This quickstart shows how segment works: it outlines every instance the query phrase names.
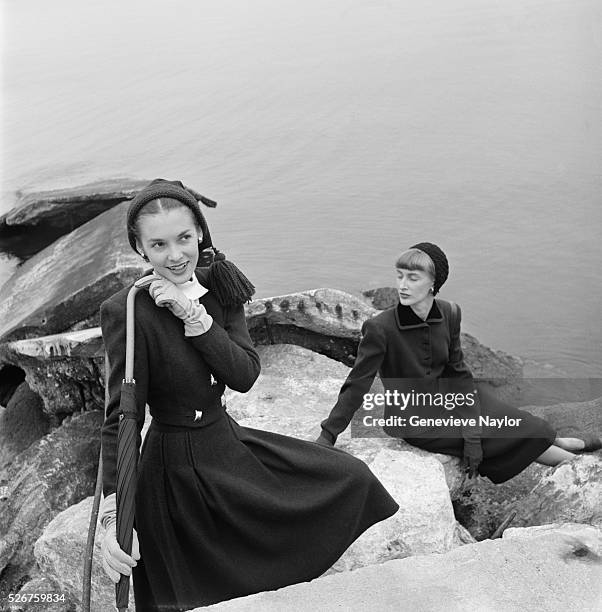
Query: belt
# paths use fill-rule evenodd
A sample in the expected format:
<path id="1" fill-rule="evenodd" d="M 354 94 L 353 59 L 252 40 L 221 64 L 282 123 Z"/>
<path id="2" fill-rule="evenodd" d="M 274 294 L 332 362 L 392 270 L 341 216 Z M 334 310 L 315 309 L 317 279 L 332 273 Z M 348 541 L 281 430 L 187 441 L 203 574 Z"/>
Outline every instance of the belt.
<path id="1" fill-rule="evenodd" d="M 157 429 L 166 431 L 173 430 L 169 428 L 188 429 L 194 429 L 204 427 L 212 424 L 223 418 L 226 414 L 224 405 L 219 401 L 214 404 L 207 406 L 203 406 L 203 410 L 192 410 L 186 413 L 180 413 L 166 412 L 156 416 L 151 413 L 152 419 L 152 423 Z"/>

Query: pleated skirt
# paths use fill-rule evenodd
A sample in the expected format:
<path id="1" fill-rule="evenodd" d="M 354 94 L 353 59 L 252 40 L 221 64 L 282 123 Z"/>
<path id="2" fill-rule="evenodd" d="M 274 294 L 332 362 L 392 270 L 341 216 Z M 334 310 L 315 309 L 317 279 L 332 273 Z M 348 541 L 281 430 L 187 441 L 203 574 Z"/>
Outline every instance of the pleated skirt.
<path id="1" fill-rule="evenodd" d="M 240 426 L 224 412 L 224 417 L 204 427 L 193 429 L 180 428 L 152 423 L 143 444 L 139 466 L 135 517 L 142 558 L 133 572 L 136 605 L 138 612 L 178 612 L 261 591 L 271 590 L 316 578 L 326 571 L 359 535 L 372 525 L 395 514 L 398 505 L 364 463 L 341 450 L 273 433 Z"/>

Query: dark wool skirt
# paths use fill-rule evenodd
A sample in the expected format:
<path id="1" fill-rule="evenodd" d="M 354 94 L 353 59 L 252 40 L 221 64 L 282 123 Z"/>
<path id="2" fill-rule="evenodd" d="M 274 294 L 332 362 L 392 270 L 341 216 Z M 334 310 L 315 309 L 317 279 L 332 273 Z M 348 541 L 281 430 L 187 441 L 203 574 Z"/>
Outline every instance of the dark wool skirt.
<path id="1" fill-rule="evenodd" d="M 483 460 L 479 467 L 480 475 L 487 477 L 496 484 L 504 482 L 519 474 L 552 445 L 556 437 L 556 432 L 546 421 L 497 399 L 487 387 L 479 385 L 479 395 L 482 415 L 498 419 L 520 419 L 520 425 L 515 427 L 506 426 L 500 429 L 489 429 L 484 427 L 481 440 L 483 456 Z M 457 429 L 457 436 L 450 435 L 450 427 L 444 430 L 445 437 L 437 437 L 437 430 L 433 427 L 428 437 L 404 438 L 408 443 L 428 451 L 462 457 L 464 444 L 460 428 Z"/>
<path id="2" fill-rule="evenodd" d="M 136 524 L 140 545 L 141 559 L 133 572 L 136 608 L 141 612 L 154 611 L 168 612 L 186 610 L 232 598 L 314 579 L 326 571 L 358 536 L 373 524 L 389 517 L 397 511 L 398 505 L 364 463 L 343 451 L 281 435 L 240 426 L 224 412 L 224 417 L 204 427 L 193 429 L 178 428 L 152 423 L 145 439 L 140 459 L 136 505 Z"/>

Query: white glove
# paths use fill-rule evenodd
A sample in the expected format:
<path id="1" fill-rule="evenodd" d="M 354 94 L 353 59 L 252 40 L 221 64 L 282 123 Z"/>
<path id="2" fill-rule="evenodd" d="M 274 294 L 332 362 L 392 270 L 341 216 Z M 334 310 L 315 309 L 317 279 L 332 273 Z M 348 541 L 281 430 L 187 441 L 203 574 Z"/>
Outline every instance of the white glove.
<path id="1" fill-rule="evenodd" d="M 157 305 L 162 307 L 166 307 L 177 317 L 183 320 L 185 329 L 185 336 L 197 336 L 203 334 L 211 327 L 213 320 L 203 305 L 191 300 L 185 295 L 180 290 L 177 285 L 158 275 L 154 274 L 143 278 L 135 283 L 137 287 L 148 287 L 149 293 Z"/>
<path id="2" fill-rule="evenodd" d="M 131 568 L 136 566 L 137 562 L 140 558 L 139 545 L 136 530 L 133 530 L 132 551 L 131 556 L 126 554 L 120 547 L 117 541 L 116 534 L 116 494 L 112 494 L 102 500 L 101 515 L 100 521 L 105 529 L 105 533 L 101 547 L 103 568 L 111 580 L 116 583 L 120 580 L 121 574 L 131 576 Z"/>

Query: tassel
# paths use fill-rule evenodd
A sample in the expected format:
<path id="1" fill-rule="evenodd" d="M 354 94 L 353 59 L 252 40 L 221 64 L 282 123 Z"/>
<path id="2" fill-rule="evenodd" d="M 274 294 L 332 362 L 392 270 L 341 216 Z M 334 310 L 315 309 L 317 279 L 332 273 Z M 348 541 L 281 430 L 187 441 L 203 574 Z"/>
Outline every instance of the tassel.
<path id="1" fill-rule="evenodd" d="M 222 306 L 229 306 L 241 304 L 249 302 L 255 292 L 255 287 L 233 262 L 226 260 L 223 253 L 216 251 L 213 262 L 209 268 L 208 282 L 212 291 Z"/>

